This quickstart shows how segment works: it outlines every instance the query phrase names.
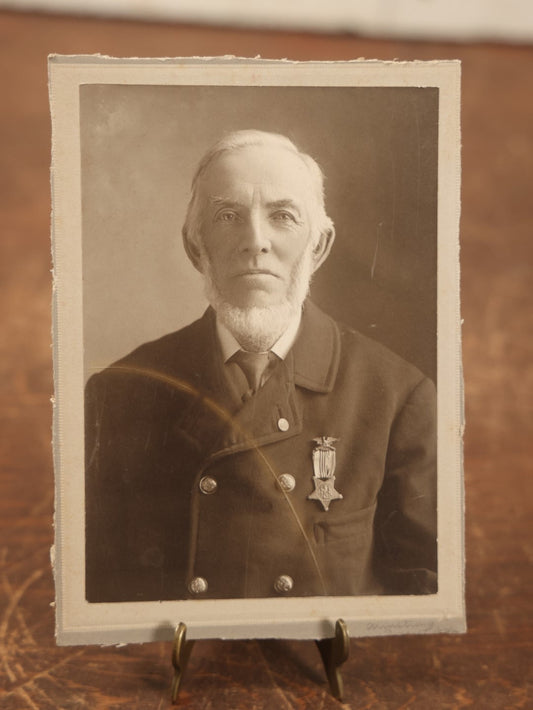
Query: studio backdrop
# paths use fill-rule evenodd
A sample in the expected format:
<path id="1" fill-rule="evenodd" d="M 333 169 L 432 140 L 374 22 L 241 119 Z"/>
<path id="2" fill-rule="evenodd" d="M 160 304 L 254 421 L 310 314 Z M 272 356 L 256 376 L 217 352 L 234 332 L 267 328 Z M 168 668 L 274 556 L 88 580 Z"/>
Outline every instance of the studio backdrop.
<path id="1" fill-rule="evenodd" d="M 392 87 L 304 87 L 180 86 L 91 84 L 80 87 L 84 357 L 86 379 L 140 344 L 178 329 L 200 316 L 206 307 L 201 278 L 186 258 L 180 235 L 190 194 L 191 178 L 204 152 L 227 132 L 251 128 L 284 134 L 319 163 L 325 176 L 326 208 L 335 225 L 337 237 L 329 258 L 314 277 L 310 296 L 325 312 L 384 344 L 436 380 L 437 224 L 437 168 L 439 96 L 438 88 Z"/>

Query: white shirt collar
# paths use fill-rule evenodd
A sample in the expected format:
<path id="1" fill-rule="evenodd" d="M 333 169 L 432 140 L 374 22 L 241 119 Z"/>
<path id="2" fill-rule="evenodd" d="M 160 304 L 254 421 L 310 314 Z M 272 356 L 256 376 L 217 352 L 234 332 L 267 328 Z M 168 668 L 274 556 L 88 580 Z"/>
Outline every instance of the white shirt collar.
<path id="1" fill-rule="evenodd" d="M 270 350 L 282 360 L 286 358 L 296 339 L 301 320 L 301 309 L 291 319 L 286 329 L 282 335 L 270 349 Z M 217 317 L 216 322 L 217 335 L 221 346 L 223 361 L 226 362 L 238 351 L 242 349 L 241 346 L 230 331 Z"/>

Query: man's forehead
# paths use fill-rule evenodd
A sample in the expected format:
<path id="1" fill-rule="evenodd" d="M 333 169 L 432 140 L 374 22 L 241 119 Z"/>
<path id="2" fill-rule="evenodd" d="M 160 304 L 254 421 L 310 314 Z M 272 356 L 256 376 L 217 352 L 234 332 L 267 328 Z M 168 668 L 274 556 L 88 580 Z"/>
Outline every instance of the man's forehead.
<path id="1" fill-rule="evenodd" d="M 221 194 L 219 188 L 226 188 L 252 186 L 262 186 L 270 191 L 275 191 L 278 187 L 286 190 L 290 189 L 294 194 L 301 193 L 302 189 L 306 192 L 311 188 L 311 176 L 308 168 L 300 156 L 296 153 L 282 147 L 257 145 L 244 147 L 223 153 L 215 157 L 207 167 L 203 176 L 202 185 L 209 194 L 214 195 Z"/>

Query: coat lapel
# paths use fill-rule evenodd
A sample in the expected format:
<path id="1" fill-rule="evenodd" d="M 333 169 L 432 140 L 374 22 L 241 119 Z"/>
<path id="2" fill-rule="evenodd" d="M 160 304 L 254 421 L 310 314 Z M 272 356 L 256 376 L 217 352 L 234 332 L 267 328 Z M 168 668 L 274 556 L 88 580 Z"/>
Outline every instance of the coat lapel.
<path id="1" fill-rule="evenodd" d="M 213 321 L 213 342 L 210 350 L 217 353 L 216 362 L 211 362 L 206 369 L 212 368 L 216 375 L 211 381 L 212 396 L 229 416 L 221 433 L 218 450 L 212 452 L 211 459 L 258 447 L 295 436 L 302 431 L 303 413 L 302 399 L 298 395 L 298 387 L 325 394 L 333 389 L 339 365 L 340 353 L 340 334 L 334 321 L 319 310 L 312 302 L 308 301 L 305 306 L 299 333 L 292 349 L 285 360 L 280 362 L 267 382 L 257 393 L 240 407 L 233 408 L 225 378 Z"/>
<path id="2" fill-rule="evenodd" d="M 185 397 L 179 399 L 176 408 L 180 428 L 188 439 L 195 442 L 197 448 L 207 457 L 222 447 L 232 428 L 232 417 L 237 404 L 224 376 L 220 347 L 216 336 L 214 312 L 209 307 L 201 319 L 193 324 L 194 330 L 188 337 L 185 348 L 186 357 L 173 364 L 176 374 L 189 387 L 189 391 Z"/>
<path id="3" fill-rule="evenodd" d="M 293 347 L 294 365 L 294 385 L 319 393 L 328 393 L 332 391 L 336 379 L 339 366 L 341 347 L 339 330 L 335 321 L 325 314 L 309 300 L 305 303 L 299 335 Z"/>

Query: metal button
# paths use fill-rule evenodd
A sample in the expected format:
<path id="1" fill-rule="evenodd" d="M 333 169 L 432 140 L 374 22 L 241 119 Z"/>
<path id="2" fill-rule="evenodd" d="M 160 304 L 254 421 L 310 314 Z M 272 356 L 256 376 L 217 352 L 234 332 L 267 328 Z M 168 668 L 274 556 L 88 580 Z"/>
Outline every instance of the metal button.
<path id="1" fill-rule="evenodd" d="M 210 476 L 203 476 L 199 482 L 199 487 L 202 493 L 207 495 L 211 494 L 215 492 L 217 488 L 217 483 L 216 479 Z"/>
<path id="2" fill-rule="evenodd" d="M 287 419 L 282 417 L 278 420 L 277 424 L 280 431 L 284 432 L 288 431 L 290 425 Z"/>
<path id="3" fill-rule="evenodd" d="M 207 592 L 208 586 L 206 579 L 202 577 L 194 577 L 190 582 L 188 586 L 189 590 L 192 594 L 201 594 Z"/>
<path id="4" fill-rule="evenodd" d="M 286 473 L 279 476 L 279 482 L 282 489 L 286 492 L 290 492 L 294 490 L 296 483 L 294 476 Z"/>
<path id="5" fill-rule="evenodd" d="M 281 593 L 286 593 L 291 591 L 294 585 L 293 579 L 288 575 L 280 575 L 276 580 L 274 584 L 274 588 L 276 592 Z"/>

